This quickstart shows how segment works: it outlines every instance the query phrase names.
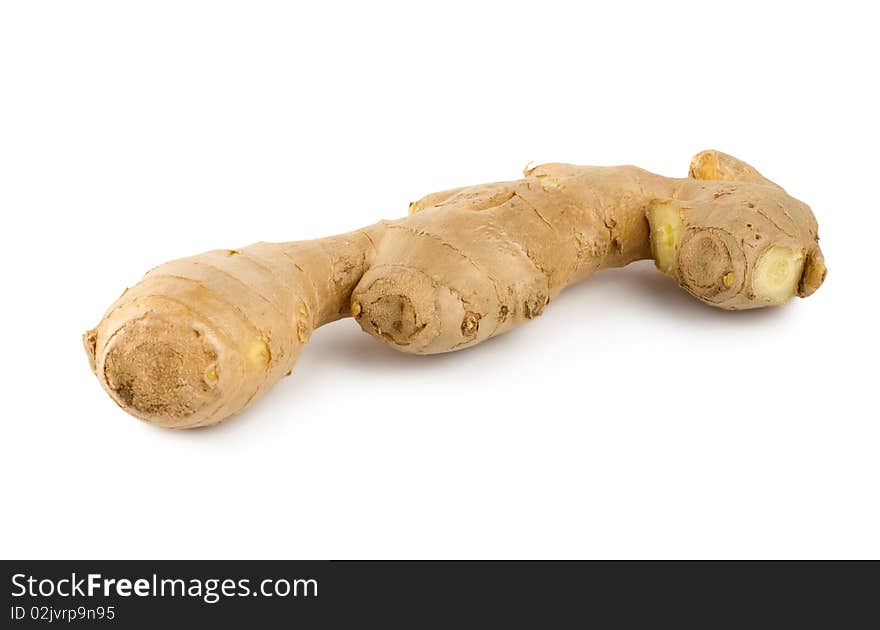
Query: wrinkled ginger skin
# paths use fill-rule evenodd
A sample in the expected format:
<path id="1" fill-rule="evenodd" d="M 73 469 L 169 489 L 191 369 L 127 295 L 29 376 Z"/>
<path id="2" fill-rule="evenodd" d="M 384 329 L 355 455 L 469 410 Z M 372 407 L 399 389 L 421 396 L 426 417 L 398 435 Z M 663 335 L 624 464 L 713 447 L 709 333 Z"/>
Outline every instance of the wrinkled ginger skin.
<path id="1" fill-rule="evenodd" d="M 366 331 L 402 351 L 420 354 L 438 353 L 467 347 L 509 330 L 541 314 L 546 305 L 568 285 L 603 268 L 620 266 L 651 256 L 645 210 L 653 197 L 671 194 L 671 182 L 634 167 L 575 167 L 563 164 L 546 164 L 529 170 L 521 180 L 465 188 L 434 195 L 411 206 L 409 219 L 388 224 L 371 266 L 352 295 L 358 322 Z"/>
<path id="2" fill-rule="evenodd" d="M 601 269 L 653 257 L 660 270 L 706 304 L 731 310 L 784 304 L 792 295 L 808 296 L 822 284 L 826 271 L 811 210 L 745 163 L 718 151 L 704 151 L 693 158 L 688 179 L 665 178 L 632 166 L 600 167 L 546 164 L 525 171 L 523 179 L 442 191 L 410 204 L 410 216 L 334 237 L 290 243 L 259 243 L 236 250 L 217 250 L 159 265 L 119 298 L 96 327 L 82 337 L 91 367 L 110 397 L 127 412 L 160 427 L 189 428 L 215 424 L 237 413 L 289 372 L 316 327 L 352 315 L 365 331 L 398 350 L 419 354 L 441 353 L 470 346 L 538 317 L 561 290 Z"/>

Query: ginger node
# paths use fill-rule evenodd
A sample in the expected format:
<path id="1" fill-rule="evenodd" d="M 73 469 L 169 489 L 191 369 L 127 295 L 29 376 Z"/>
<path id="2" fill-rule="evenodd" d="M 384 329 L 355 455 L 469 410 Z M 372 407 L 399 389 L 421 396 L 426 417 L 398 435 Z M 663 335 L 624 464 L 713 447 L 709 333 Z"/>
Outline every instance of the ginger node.
<path id="1" fill-rule="evenodd" d="M 733 272 L 729 272 L 723 276 L 723 283 L 725 287 L 729 289 L 733 286 L 735 279 L 735 275 Z"/>
<path id="2" fill-rule="evenodd" d="M 252 363 L 259 366 L 264 367 L 268 365 L 271 359 L 271 353 L 269 348 L 265 341 L 261 340 L 257 340 L 252 342 L 248 350 L 247 356 Z"/>
<path id="3" fill-rule="evenodd" d="M 470 336 L 477 333 L 479 326 L 480 315 L 477 313 L 467 312 L 462 322 L 461 327 L 462 334 L 466 336 Z"/>

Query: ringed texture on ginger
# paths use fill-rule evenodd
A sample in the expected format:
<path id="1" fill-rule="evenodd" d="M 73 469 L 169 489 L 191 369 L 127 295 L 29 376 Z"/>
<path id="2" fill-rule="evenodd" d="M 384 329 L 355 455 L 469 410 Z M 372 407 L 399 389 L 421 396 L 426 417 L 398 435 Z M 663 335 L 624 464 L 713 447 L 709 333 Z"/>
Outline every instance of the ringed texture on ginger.
<path id="1" fill-rule="evenodd" d="M 636 260 L 653 259 L 659 269 L 704 304 L 730 310 L 782 305 L 794 296 L 807 297 L 823 283 L 827 271 L 818 242 L 818 226 L 810 208 L 744 162 L 717 151 L 703 151 L 692 159 L 688 178 L 666 178 L 632 166 L 603 167 L 545 164 L 525 171 L 522 179 L 437 192 L 411 204 L 408 218 L 381 222 L 347 234 L 308 241 L 254 244 L 240 249 L 217 250 L 159 265 L 113 303 L 97 326 L 82 337 L 92 370 L 111 398 L 128 413 L 161 427 L 186 428 L 213 425 L 238 412 L 289 372 L 315 328 L 343 317 L 353 317 L 365 332 L 398 350 L 422 355 L 466 348 L 537 318 L 562 289 L 604 268 L 624 266 Z"/>

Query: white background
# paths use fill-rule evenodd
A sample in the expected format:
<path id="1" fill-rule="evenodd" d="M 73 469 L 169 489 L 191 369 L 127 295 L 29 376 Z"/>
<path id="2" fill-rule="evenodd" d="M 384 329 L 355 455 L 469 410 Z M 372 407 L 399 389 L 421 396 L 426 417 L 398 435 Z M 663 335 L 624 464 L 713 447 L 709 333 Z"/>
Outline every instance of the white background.
<path id="1" fill-rule="evenodd" d="M 0 211 L 2 215 L 2 403 L 0 557 L 373 558 L 703 558 L 880 557 L 880 426 L 877 413 L 878 161 L 877 37 L 869 3 L 734 3 L 526 2 L 351 3 L 175 2 L 5 2 L 0 9 Z M 214 248 L 329 235 L 405 214 L 408 202 L 432 190 L 517 177 L 526 162 L 627 163 L 682 177 L 693 153 L 716 147 L 744 159 L 814 207 L 830 272 L 818 294 L 780 309 L 741 313 L 718 312 L 696 302 L 646 263 L 603 273 L 567 291 L 535 323 L 470 350 L 436 357 L 404 356 L 376 342 L 348 319 L 317 331 L 293 373 L 243 414 L 214 429 L 184 432 L 155 429 L 122 413 L 101 390 L 89 368 L 79 339 L 119 294 L 156 263 Z"/>

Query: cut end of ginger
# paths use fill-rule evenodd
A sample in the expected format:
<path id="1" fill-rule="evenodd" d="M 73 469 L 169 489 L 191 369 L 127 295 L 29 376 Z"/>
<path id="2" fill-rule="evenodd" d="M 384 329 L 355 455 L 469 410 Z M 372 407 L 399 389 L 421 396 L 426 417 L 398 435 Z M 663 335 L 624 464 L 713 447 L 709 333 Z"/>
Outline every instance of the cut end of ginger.
<path id="1" fill-rule="evenodd" d="M 650 232 L 652 255 L 658 268 L 667 275 L 672 275 L 681 238 L 682 230 L 682 223 L 680 210 L 678 206 L 672 202 L 667 201 L 659 202 L 653 203 L 648 213 L 648 219 L 650 227 Z"/>
<path id="2" fill-rule="evenodd" d="M 797 293 L 804 262 L 804 254 L 799 251 L 795 252 L 788 247 L 770 247 L 758 260 L 754 271 L 752 285 L 757 296 L 771 304 L 781 304 L 785 302 Z"/>

